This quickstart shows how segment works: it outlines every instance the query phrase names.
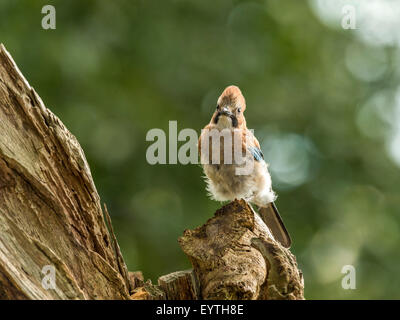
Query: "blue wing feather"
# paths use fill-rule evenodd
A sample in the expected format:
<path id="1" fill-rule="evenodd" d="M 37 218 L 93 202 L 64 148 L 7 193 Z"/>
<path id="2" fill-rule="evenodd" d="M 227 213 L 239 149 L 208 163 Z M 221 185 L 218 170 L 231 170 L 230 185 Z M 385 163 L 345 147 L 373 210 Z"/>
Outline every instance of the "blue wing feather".
<path id="1" fill-rule="evenodd" d="M 262 149 L 260 149 L 256 147 L 250 147 L 248 148 L 251 153 L 256 161 L 260 161 L 264 159 L 264 156 L 261 150 Z"/>

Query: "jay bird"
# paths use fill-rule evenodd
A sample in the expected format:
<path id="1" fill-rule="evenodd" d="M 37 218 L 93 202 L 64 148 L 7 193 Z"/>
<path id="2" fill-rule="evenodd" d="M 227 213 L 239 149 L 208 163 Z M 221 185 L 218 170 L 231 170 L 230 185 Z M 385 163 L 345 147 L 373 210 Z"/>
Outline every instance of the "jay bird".
<path id="1" fill-rule="evenodd" d="M 270 174 L 258 141 L 252 132 L 247 128 L 244 114 L 246 103 L 241 91 L 237 86 L 229 86 L 223 92 L 217 102 L 217 106 L 209 124 L 202 130 L 198 145 L 200 157 L 207 185 L 207 190 L 213 199 L 219 201 L 231 201 L 235 199 L 243 199 L 254 204 L 259 207 L 259 214 L 270 230 L 273 237 L 281 243 L 284 247 L 289 248 L 291 244 L 291 239 L 274 203 L 276 196 L 272 188 L 272 183 Z M 251 165 L 251 170 L 243 173 L 237 170 L 244 168 L 244 162 Z M 241 159 L 237 159 L 235 147 L 238 146 Z M 213 133 L 217 133 L 218 141 L 214 139 Z M 220 144 L 222 136 L 224 141 Z"/>

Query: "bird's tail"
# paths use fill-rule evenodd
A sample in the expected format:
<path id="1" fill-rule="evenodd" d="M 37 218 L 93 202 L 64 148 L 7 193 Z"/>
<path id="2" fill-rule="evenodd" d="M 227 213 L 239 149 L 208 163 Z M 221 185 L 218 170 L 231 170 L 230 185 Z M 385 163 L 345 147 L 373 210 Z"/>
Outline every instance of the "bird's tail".
<path id="1" fill-rule="evenodd" d="M 259 214 L 270 230 L 275 239 L 281 243 L 285 248 L 290 248 L 291 244 L 291 239 L 289 234 L 276 207 L 273 201 L 265 207 L 259 207 Z"/>

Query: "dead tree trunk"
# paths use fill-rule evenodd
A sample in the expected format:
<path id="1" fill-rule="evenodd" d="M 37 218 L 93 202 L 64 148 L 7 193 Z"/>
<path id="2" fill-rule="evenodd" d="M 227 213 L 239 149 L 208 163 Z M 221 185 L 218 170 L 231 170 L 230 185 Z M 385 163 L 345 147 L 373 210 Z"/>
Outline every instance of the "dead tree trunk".
<path id="1" fill-rule="evenodd" d="M 233 202 L 221 209 L 203 226 L 191 231 L 186 231 L 178 241 L 192 263 L 194 270 L 180 271 L 160 277 L 157 286 L 144 281 L 140 272 L 128 272 L 113 231 L 107 209 L 103 210 L 84 154 L 77 140 L 51 111 L 45 107 L 41 99 L 24 78 L 2 44 L 0 50 L 0 299 L 303 299 L 302 277 L 293 255 L 273 240 L 268 229 L 262 221 L 243 200 Z M 56 271 L 56 288 L 48 288 L 42 284 L 44 266 L 52 266 Z"/>

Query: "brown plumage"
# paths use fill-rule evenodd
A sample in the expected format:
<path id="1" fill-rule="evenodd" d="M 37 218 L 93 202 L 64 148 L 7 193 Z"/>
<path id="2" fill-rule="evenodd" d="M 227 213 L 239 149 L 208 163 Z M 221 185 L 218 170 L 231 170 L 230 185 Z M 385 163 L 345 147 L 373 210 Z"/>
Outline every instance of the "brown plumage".
<path id="1" fill-rule="evenodd" d="M 252 132 L 247 127 L 244 112 L 246 108 L 246 103 L 241 91 L 237 86 L 228 86 L 218 99 L 216 109 L 209 123 L 202 131 L 198 144 L 199 152 L 207 183 L 207 189 L 213 199 L 220 201 L 232 200 L 242 198 L 260 207 L 260 215 L 268 226 L 274 237 L 286 247 L 290 247 L 291 242 L 290 237 L 273 202 L 276 197 L 271 186 L 271 178 L 258 141 Z M 238 161 L 235 157 L 235 142 L 240 143 L 241 159 L 244 163 Z M 216 134 L 219 145 L 212 141 L 212 134 Z M 213 156 L 219 156 L 218 163 L 213 162 Z M 243 174 L 243 168 L 252 168 Z"/>

